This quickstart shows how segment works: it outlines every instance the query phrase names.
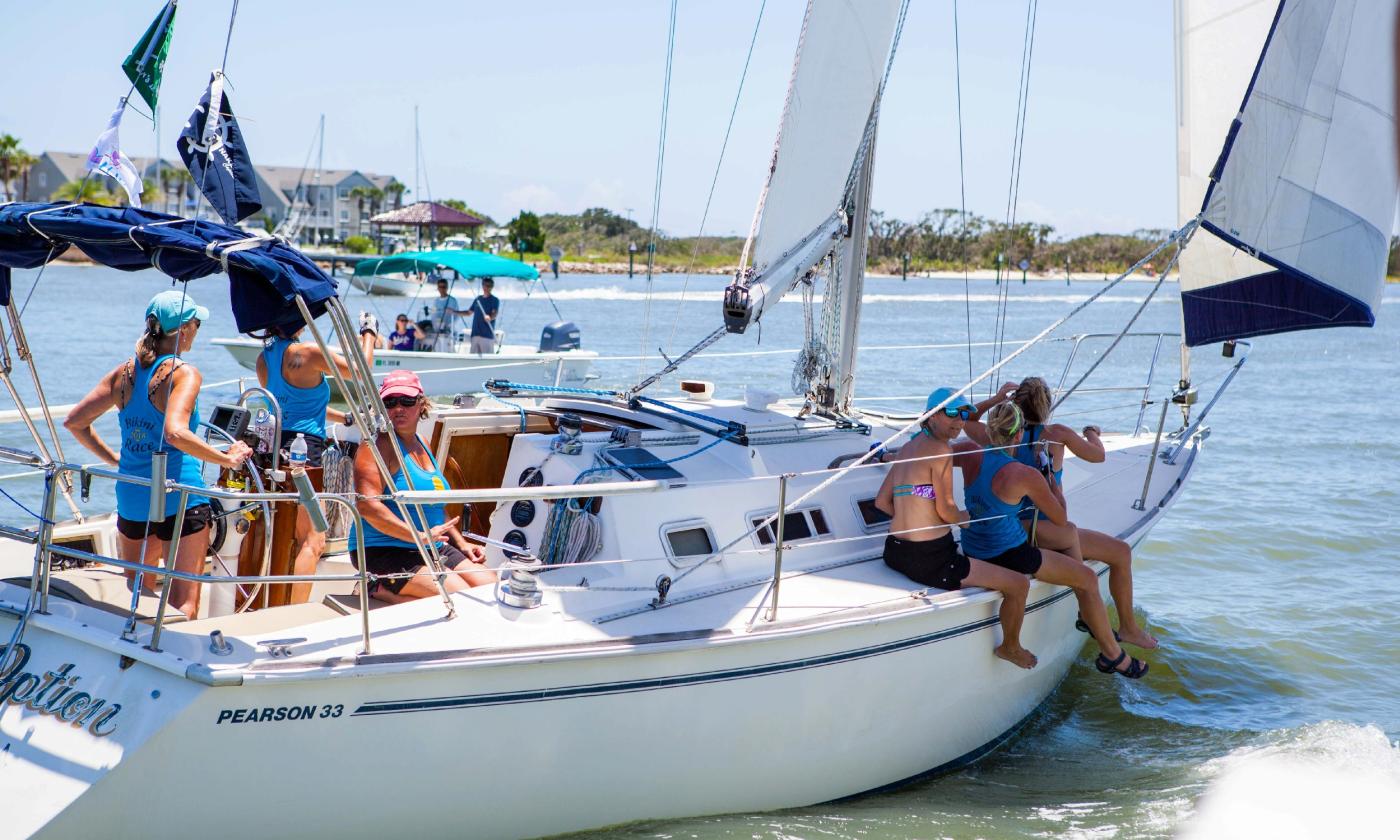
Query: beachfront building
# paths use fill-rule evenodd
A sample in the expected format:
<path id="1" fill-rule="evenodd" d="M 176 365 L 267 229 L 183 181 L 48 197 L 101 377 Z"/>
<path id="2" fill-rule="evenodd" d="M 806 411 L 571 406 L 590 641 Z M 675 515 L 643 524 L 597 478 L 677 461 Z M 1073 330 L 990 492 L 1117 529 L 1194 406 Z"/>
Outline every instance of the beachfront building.
<path id="1" fill-rule="evenodd" d="M 319 172 L 292 166 L 254 166 L 263 209 L 242 223 L 244 227 L 276 228 L 300 201 L 306 204 L 302 222 L 295 238 L 301 244 L 327 244 L 341 242 L 353 235 L 370 236 L 370 217 L 401 208 L 404 189 L 396 177 L 348 169 L 324 170 Z M 158 167 L 154 158 L 131 159 L 143 178 L 157 186 L 157 199 L 147 202 L 148 209 L 190 217 L 199 209 L 201 218 L 213 218 L 208 205 L 199 203 L 196 186 L 181 160 L 162 159 Z M 65 184 L 83 181 L 87 154 L 45 151 L 21 182 L 21 201 L 50 201 Z"/>

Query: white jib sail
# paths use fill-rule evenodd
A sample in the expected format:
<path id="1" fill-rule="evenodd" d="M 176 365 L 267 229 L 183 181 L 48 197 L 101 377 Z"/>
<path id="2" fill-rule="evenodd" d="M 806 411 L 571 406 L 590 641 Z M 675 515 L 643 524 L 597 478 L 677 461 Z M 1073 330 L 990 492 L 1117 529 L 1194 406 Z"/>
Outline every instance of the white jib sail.
<path id="1" fill-rule="evenodd" d="M 840 207 L 846 185 L 884 75 L 901 4 L 900 0 L 811 0 L 808 10 L 774 156 L 774 167 L 765 190 L 761 219 L 755 238 L 752 266 L 761 272 L 829 218 Z"/>
<path id="2" fill-rule="evenodd" d="M 1371 324 L 1382 289 L 1396 204 L 1397 184 L 1394 105 L 1394 29 L 1397 0 L 1284 0 L 1278 8 L 1270 35 L 1233 133 L 1226 138 L 1216 182 L 1208 191 L 1201 232 L 1187 253 L 1205 238 L 1255 255 L 1266 265 L 1243 267 L 1212 259 L 1200 274 L 1183 275 L 1182 291 L 1188 343 L 1201 344 L 1228 338 L 1329 326 Z"/>
<path id="3" fill-rule="evenodd" d="M 1199 214 L 1213 167 L 1219 159 L 1224 142 L 1258 61 L 1278 5 L 1278 0 L 1176 0 L 1177 156 L 1177 200 L 1178 226 L 1186 223 Z M 1201 236 L 1180 256 L 1179 265 L 1182 288 L 1196 288 L 1214 279 L 1242 277 L 1266 271 L 1268 267 L 1232 246 L 1211 237 Z"/>

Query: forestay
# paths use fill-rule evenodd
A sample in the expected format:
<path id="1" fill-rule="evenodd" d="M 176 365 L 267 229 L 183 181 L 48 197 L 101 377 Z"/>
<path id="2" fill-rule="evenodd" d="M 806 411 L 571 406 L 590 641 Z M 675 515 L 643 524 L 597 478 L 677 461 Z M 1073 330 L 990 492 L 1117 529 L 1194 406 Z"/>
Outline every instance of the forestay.
<path id="1" fill-rule="evenodd" d="M 752 266 L 760 276 L 832 218 L 840 207 L 883 80 L 902 4 L 899 0 L 814 0 L 808 8 L 769 177 L 759 207 L 759 220 L 754 237 Z M 768 289 L 755 294 L 755 320 L 767 306 Z M 774 290 L 779 296 L 787 290 L 785 286 Z"/>
<path id="2" fill-rule="evenodd" d="M 1182 301 L 1187 343 L 1194 346 L 1232 338 L 1341 325 L 1371 325 L 1384 281 L 1396 196 L 1392 26 L 1397 0 L 1318 0 L 1281 2 L 1261 37 L 1262 2 L 1184 2 L 1181 104 L 1183 115 L 1179 195 L 1182 210 L 1201 206 L 1202 230 L 1182 257 Z M 1222 118 L 1218 90 L 1238 90 L 1247 84 L 1244 102 L 1233 122 Z M 1265 44 L 1251 78 L 1241 78 L 1237 57 L 1259 36 Z M 1212 172 L 1202 173 L 1200 153 L 1215 132 L 1223 134 L 1220 154 Z M 1198 206 L 1187 201 L 1204 192 Z"/>

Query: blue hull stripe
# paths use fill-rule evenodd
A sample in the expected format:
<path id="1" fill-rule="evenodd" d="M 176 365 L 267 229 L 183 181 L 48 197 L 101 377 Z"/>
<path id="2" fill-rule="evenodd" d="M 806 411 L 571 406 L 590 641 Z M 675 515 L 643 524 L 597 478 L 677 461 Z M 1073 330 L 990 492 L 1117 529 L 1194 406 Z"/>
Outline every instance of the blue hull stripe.
<path id="1" fill-rule="evenodd" d="M 988 628 L 999 624 L 999 617 L 993 617 L 943 630 L 872 646 L 807 658 L 747 667 L 647 679 L 547 688 L 534 690 L 409 700 L 368 702 L 359 706 L 351 716 L 392 714 L 495 706 L 630 693 L 737 680 L 826 666 L 878 656 L 923 646 Z M 1073 595 L 1073 590 L 1066 589 L 1027 607 L 1028 614 L 1048 607 Z"/>

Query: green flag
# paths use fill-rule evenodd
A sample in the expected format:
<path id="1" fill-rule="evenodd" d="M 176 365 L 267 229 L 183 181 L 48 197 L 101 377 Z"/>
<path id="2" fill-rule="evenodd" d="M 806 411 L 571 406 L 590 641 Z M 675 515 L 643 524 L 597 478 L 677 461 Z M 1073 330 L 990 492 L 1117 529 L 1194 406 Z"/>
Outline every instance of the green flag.
<path id="1" fill-rule="evenodd" d="M 122 66 L 126 74 L 149 107 L 155 109 L 164 66 L 173 33 L 173 25 L 176 8 L 176 0 L 169 1 L 135 46 Z"/>

